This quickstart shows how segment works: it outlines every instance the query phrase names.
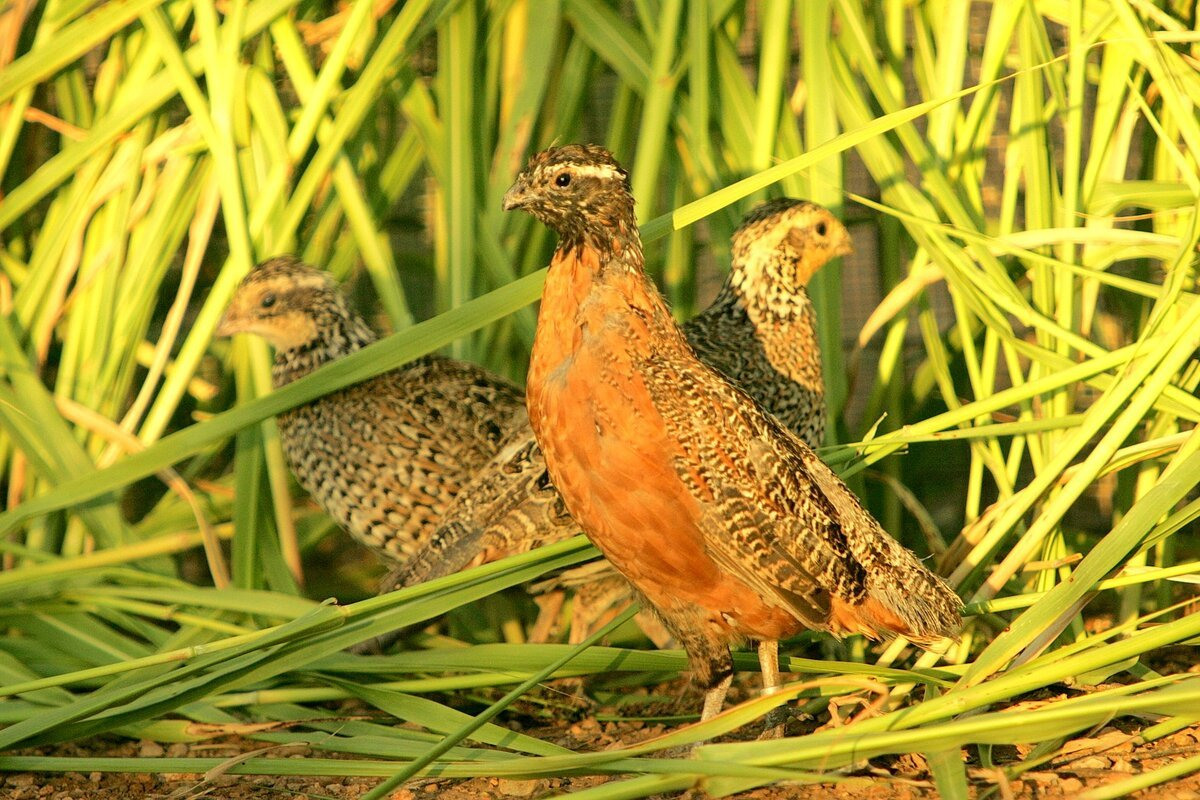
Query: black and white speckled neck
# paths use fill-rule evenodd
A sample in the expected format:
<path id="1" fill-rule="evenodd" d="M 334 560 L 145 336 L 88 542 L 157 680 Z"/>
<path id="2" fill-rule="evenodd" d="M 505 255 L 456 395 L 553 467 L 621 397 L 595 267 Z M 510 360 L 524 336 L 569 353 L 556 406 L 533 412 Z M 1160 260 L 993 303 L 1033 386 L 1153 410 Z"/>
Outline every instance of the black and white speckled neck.
<path id="1" fill-rule="evenodd" d="M 329 296 L 316 295 L 308 303 L 307 311 L 315 322 L 316 335 L 299 346 L 277 352 L 272 367 L 273 382 L 276 388 L 291 382 L 312 372 L 322 366 L 363 348 L 377 340 L 377 336 L 360 316 L 354 313 L 335 289 Z"/>

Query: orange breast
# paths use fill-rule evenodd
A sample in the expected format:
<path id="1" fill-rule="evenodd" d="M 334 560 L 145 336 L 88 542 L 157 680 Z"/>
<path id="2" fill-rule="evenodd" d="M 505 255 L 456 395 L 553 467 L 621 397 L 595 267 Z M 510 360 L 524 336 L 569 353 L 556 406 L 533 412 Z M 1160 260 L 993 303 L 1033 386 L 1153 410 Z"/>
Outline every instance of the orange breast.
<path id="1" fill-rule="evenodd" d="M 766 602 L 745 585 L 722 572 L 706 552 L 699 524 L 702 501 L 692 495 L 677 473 L 678 444 L 669 438 L 666 425 L 637 368 L 653 343 L 640 317 L 629 312 L 626 286 L 592 282 L 597 266 L 586 257 L 556 260 L 546 284 L 530 370 L 527 396 L 532 424 L 552 478 L 571 514 L 608 559 L 668 617 L 697 606 L 709 612 L 709 621 L 719 629 L 757 637 L 780 638 L 801 627 L 790 614 Z"/>

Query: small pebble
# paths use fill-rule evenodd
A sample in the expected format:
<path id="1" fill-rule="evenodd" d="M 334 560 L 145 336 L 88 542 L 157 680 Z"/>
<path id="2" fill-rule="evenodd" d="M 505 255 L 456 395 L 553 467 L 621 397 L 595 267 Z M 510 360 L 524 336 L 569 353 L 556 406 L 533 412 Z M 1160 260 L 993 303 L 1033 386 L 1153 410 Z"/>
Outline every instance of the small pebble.
<path id="1" fill-rule="evenodd" d="M 155 758 L 162 757 L 165 752 L 164 748 L 158 743 L 150 740 L 143 740 L 139 746 L 139 756 L 146 758 Z"/>
<path id="2" fill-rule="evenodd" d="M 538 780 L 518 780 L 502 779 L 497 782 L 497 787 L 503 796 L 518 797 L 527 797 L 533 795 L 538 788 Z"/>
<path id="3" fill-rule="evenodd" d="M 1083 782 L 1077 778 L 1071 777 L 1064 777 L 1059 782 L 1059 786 L 1064 796 L 1068 797 L 1073 796 L 1082 790 L 1083 786 Z"/>

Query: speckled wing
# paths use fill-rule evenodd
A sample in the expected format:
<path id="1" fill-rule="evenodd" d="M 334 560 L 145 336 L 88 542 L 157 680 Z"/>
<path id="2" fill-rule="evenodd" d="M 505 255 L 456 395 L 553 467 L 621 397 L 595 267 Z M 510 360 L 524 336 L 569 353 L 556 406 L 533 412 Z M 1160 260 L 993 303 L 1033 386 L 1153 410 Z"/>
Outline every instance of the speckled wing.
<path id="1" fill-rule="evenodd" d="M 800 447 L 797 451 L 812 484 L 829 502 L 847 534 L 847 540 L 854 558 L 866 570 L 868 594 L 876 599 L 885 607 L 894 610 L 910 629 L 909 638 L 922 645 L 942 637 L 956 637 L 961 623 L 962 600 L 944 580 L 920 564 L 914 554 L 885 532 L 838 476 L 810 448 Z"/>
<path id="2" fill-rule="evenodd" d="M 850 604 L 862 598 L 865 575 L 853 557 L 833 507 L 804 475 L 801 461 L 776 443 L 794 441 L 790 433 L 753 403 L 750 397 L 695 361 L 681 370 L 678 360 L 668 365 L 649 365 L 645 372 L 658 408 L 683 450 L 676 470 L 703 508 L 700 524 L 709 556 L 725 571 L 815 629 L 829 630 L 834 599 Z"/>
<path id="3" fill-rule="evenodd" d="M 568 538 L 581 532 L 566 511 L 559 494 L 550 483 L 543 458 L 527 422 L 514 429 L 503 447 L 459 493 L 443 515 L 443 522 L 411 561 L 395 573 L 388 589 L 405 587 L 454 573 L 475 563 L 528 551 L 542 544 Z"/>
<path id="4" fill-rule="evenodd" d="M 925 569 L 911 553 L 886 533 L 843 483 L 808 446 L 753 403 L 747 395 L 698 364 L 659 388 L 657 403 L 685 403 L 677 413 L 664 413 L 684 447 L 684 462 L 678 466 L 681 478 L 690 483 L 705 508 L 701 524 L 710 556 L 732 575 L 788 609 L 810 627 L 845 631 L 907 633 L 918 643 L 957 633 L 961 601 L 942 580 Z M 667 375 L 667 370 L 651 369 L 648 374 Z"/>
<path id="5" fill-rule="evenodd" d="M 434 356 L 420 359 L 400 369 L 324 397 L 279 416 L 279 422 L 289 462 L 301 483 L 354 537 L 392 557 L 403 560 L 430 534 L 463 483 L 485 464 L 515 426 L 528 424 L 521 393 L 515 386 L 475 365 Z"/>

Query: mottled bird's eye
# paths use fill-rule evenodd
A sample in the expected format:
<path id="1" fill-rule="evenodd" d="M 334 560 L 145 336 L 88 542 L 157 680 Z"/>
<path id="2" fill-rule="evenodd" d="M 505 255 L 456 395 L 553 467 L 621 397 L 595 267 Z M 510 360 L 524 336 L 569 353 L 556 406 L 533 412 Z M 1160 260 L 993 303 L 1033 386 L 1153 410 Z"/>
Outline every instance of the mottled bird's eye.
<path id="1" fill-rule="evenodd" d="M 267 294 L 262 297 L 260 304 L 262 308 L 270 308 L 276 304 L 276 295 L 272 293 L 273 294 Z"/>
<path id="2" fill-rule="evenodd" d="M 819 222 L 816 227 L 816 231 L 819 236 L 824 237 L 827 232 L 827 225 L 823 222 Z"/>
<path id="3" fill-rule="evenodd" d="M 558 175 L 555 180 L 556 185 L 560 187 L 565 187 L 569 185 L 571 181 L 571 174 L 564 172 Z"/>

